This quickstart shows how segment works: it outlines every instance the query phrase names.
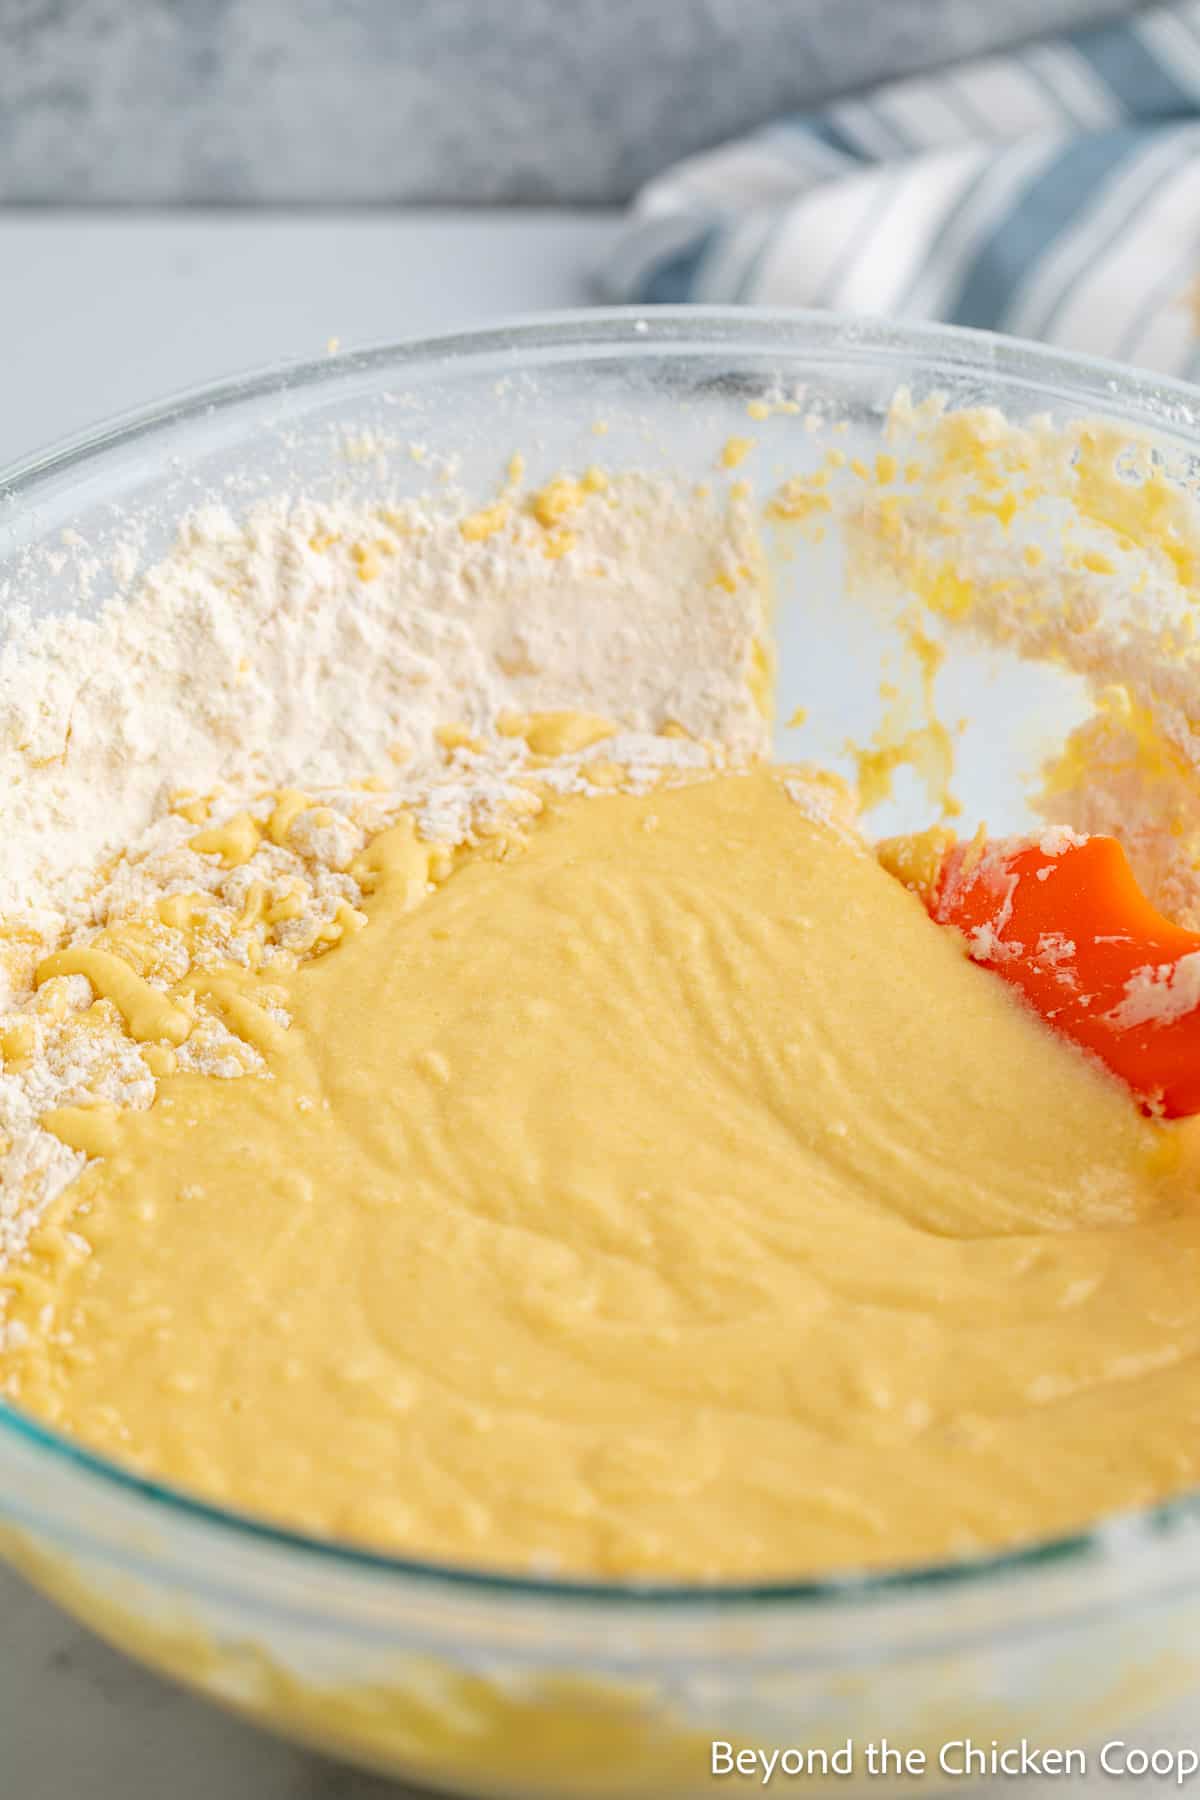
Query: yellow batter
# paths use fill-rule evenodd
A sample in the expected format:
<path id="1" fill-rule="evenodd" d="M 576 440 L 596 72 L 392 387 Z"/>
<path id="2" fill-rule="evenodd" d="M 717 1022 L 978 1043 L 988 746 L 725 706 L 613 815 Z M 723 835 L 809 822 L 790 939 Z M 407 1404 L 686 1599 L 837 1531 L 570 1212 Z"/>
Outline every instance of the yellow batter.
<path id="1" fill-rule="evenodd" d="M 242 969 L 220 978 L 224 1015 L 262 1048 L 274 1080 L 167 1075 L 149 1112 L 60 1118 L 62 1135 L 107 1153 L 75 1183 L 14 1281 L 30 1342 L 7 1358 L 23 1405 L 91 1443 L 226 1502 L 403 1551 L 499 1565 L 617 1574 L 753 1576 L 916 1560 L 1055 1531 L 1200 1480 L 1200 1219 L 1186 1133 L 1144 1122 L 1125 1093 L 1028 1014 L 860 845 L 794 803 L 784 770 L 763 768 L 635 795 L 551 798 L 528 827 L 444 868 L 403 821 L 366 850 L 368 922 L 319 959 L 272 979 L 294 1021 L 285 1033 L 254 1002 L 260 976 Z M 130 1026 L 170 1039 L 160 1016 Z"/>

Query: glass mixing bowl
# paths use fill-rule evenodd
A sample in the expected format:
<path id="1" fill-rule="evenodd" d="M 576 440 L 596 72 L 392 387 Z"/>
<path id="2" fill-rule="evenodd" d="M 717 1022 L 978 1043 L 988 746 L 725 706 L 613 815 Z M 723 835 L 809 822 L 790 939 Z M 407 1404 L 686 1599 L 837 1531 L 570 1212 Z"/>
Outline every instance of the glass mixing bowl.
<path id="1" fill-rule="evenodd" d="M 930 1751 L 959 1738 L 1085 1744 L 1200 1680 L 1200 1495 L 1016 1553 L 873 1577 L 721 1587 L 596 1584 L 503 1576 L 381 1555 L 301 1536 L 144 1480 L 63 1440 L 14 1409 L 0 1407 L 0 1549 L 35 1582 L 128 1651 L 279 1730 L 421 1783 L 475 1795 L 690 1795 L 710 1790 L 713 1740 L 740 1746 L 857 1746 L 881 1739 Z M 33 460 L 0 480 L 0 592 L 48 615 L 67 606 L 63 564 L 82 540 L 99 565 L 136 522 L 146 558 L 166 544 L 181 513 L 215 494 L 234 507 L 280 489 L 326 495 L 418 491 L 447 456 L 465 487 L 488 491 L 518 448 L 536 475 L 596 461 L 705 475 L 722 442 L 765 411 L 758 466 L 813 466 L 812 409 L 843 421 L 846 450 L 871 453 L 895 389 L 944 393 L 951 408 L 995 405 L 1011 418 L 1097 416 L 1186 456 L 1200 448 L 1194 391 L 984 335 L 801 315 L 664 309 L 587 313 L 280 368 L 179 399 Z M 835 755 L 864 678 L 837 630 L 838 549 L 835 532 L 821 545 L 798 543 L 779 578 L 780 686 L 818 670 L 826 748 Z M 1004 754 L 1015 709 L 1049 705 L 1041 684 L 1016 677 L 979 688 L 986 755 L 968 769 L 967 809 L 1016 822 L 1023 805 Z M 803 599 L 819 590 L 836 602 L 818 629 Z"/>

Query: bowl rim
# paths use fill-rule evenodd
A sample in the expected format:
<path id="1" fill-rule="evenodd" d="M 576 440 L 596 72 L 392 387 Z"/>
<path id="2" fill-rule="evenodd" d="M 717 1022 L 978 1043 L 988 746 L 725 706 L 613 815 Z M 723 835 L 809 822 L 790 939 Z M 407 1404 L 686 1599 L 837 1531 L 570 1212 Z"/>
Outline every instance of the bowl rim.
<path id="1" fill-rule="evenodd" d="M 1106 404 L 1133 422 L 1200 436 L 1200 386 L 991 332 L 933 323 L 908 324 L 806 309 L 663 305 L 566 309 L 442 335 L 415 335 L 315 357 L 296 357 L 174 392 L 163 400 L 124 412 L 0 469 L 0 506 L 10 509 L 78 466 L 212 414 L 365 375 L 538 352 L 663 354 L 829 352 L 846 362 L 877 364 L 894 357 L 947 373 L 972 374 L 1035 387 L 1049 398 Z M 98 1480 L 115 1496 L 163 1510 L 170 1517 L 230 1534 L 243 1543 L 304 1556 L 325 1567 L 495 1598 L 535 1599 L 563 1606 L 581 1602 L 683 1613 L 743 1607 L 857 1607 L 898 1597 L 979 1589 L 1034 1573 L 1054 1572 L 1162 1543 L 1164 1537 L 1200 1527 L 1200 1486 L 1150 1506 L 1105 1515 L 1084 1528 L 993 1551 L 879 1570 L 850 1568 L 813 1578 L 736 1581 L 597 1579 L 515 1572 L 434 1558 L 396 1555 L 275 1523 L 271 1519 L 204 1499 L 181 1486 L 148 1477 L 59 1433 L 0 1396 L 0 1431 L 70 1471 Z"/>
<path id="2" fill-rule="evenodd" d="M 639 354 L 698 353 L 706 346 L 757 353 L 828 350 L 845 360 L 876 364 L 885 355 L 907 356 L 948 372 L 984 374 L 1036 386 L 1051 396 L 1080 397 L 1084 391 L 1158 426 L 1200 432 L 1200 384 L 978 328 L 928 322 L 896 323 L 885 318 L 815 309 L 663 304 L 564 309 L 524 315 L 493 325 L 440 334 L 415 334 L 315 356 L 294 356 L 173 391 L 162 399 L 123 411 L 0 467 L 0 504 L 16 503 L 34 486 L 106 451 L 124 448 L 147 436 L 245 403 L 336 384 L 348 376 L 473 360 L 520 351 L 630 351 Z"/>

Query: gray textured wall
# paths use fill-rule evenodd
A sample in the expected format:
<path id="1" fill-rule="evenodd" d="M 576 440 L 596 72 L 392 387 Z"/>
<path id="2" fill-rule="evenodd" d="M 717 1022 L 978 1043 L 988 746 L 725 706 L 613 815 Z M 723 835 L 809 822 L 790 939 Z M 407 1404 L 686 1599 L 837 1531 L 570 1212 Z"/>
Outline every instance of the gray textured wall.
<path id="1" fill-rule="evenodd" d="M 0 0 L 0 202 L 157 202 L 618 201 L 667 162 L 781 112 L 872 81 L 1082 20 L 1130 10 L 1129 0 L 107 0 Z"/>

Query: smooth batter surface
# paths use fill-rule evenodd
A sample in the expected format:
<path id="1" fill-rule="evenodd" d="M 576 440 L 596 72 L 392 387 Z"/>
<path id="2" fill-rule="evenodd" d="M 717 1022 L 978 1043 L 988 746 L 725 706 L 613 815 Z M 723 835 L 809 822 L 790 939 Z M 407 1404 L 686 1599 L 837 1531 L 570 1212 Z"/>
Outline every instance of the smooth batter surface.
<path id="1" fill-rule="evenodd" d="M 14 1357 L 22 1404 L 69 1432 L 223 1501 L 402 1550 L 508 1566 L 729 1577 L 914 1560 L 1055 1530 L 1177 1489 L 1200 1477 L 1200 1225 L 1185 1136 L 1144 1122 L 1126 1095 L 1018 1006 L 866 851 L 795 804 L 775 768 L 651 792 L 553 799 L 523 834 L 463 860 L 423 898 L 430 857 L 404 822 L 375 842 L 367 926 L 275 983 L 295 1020 L 284 1033 L 247 1008 L 259 976 L 229 975 L 225 1015 L 258 1036 L 274 1080 L 167 1075 L 153 1109 L 94 1121 L 108 1153 L 78 1180 L 17 1285 L 32 1341 Z M 49 1297 L 55 1320 L 48 1337 L 31 1328 Z"/>

